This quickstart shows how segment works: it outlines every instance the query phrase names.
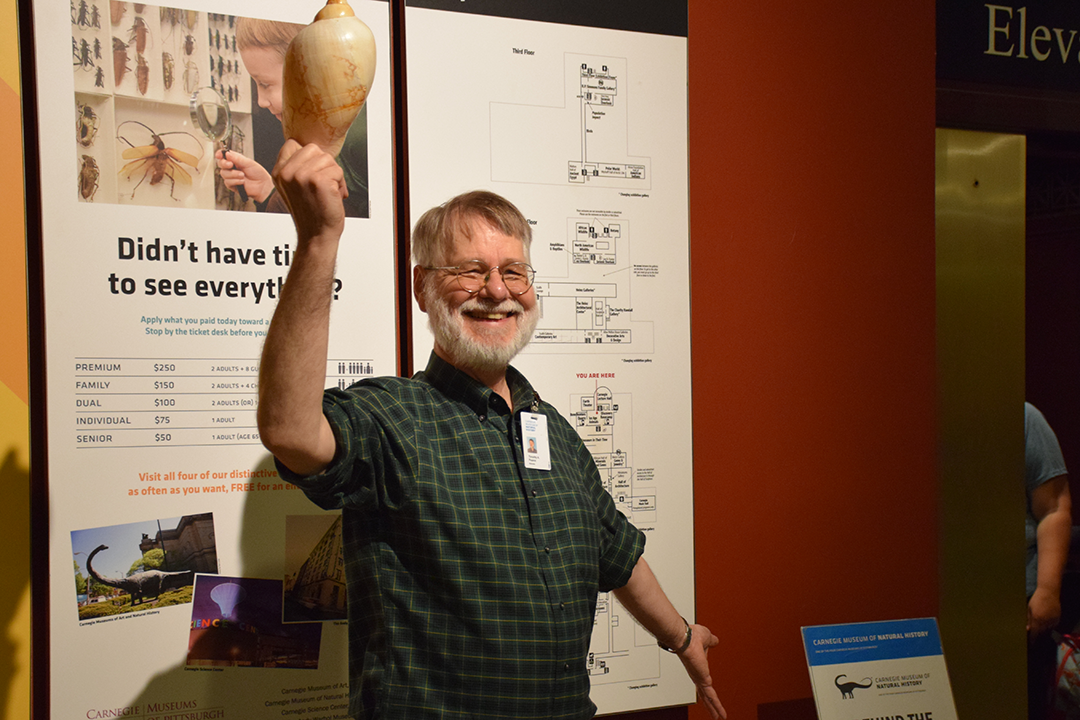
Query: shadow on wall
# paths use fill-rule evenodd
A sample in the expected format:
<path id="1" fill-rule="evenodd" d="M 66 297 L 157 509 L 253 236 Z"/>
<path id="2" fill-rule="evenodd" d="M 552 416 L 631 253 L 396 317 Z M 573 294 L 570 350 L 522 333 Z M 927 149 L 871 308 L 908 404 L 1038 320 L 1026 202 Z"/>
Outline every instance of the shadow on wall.
<path id="1" fill-rule="evenodd" d="M 234 560 L 222 556 L 219 544 L 218 575 L 281 580 L 284 574 L 283 562 L 285 517 L 289 515 L 319 513 L 319 509 L 306 498 L 300 490 L 286 492 L 246 492 L 242 513 L 239 518 L 215 518 L 215 533 L 218 537 L 239 531 L 239 557 Z M 271 691 L 260 692 L 252 679 L 259 680 L 259 670 L 243 667 L 238 675 L 219 668 L 204 668 L 216 672 L 191 672 L 198 669 L 187 666 L 188 640 L 186 636 L 175 649 L 177 664 L 150 678 L 141 693 L 127 704 L 134 706 L 190 701 L 196 697 L 201 710 L 235 705 L 238 693 L 254 692 L 253 701 L 262 702 Z M 284 670 L 289 673 L 301 673 L 283 682 L 301 685 L 308 681 L 302 670 Z M 252 470 L 257 471 L 275 470 L 272 459 L 267 455 Z M 283 681 L 280 675 L 267 683 L 267 688 L 277 688 Z"/>
<path id="2" fill-rule="evenodd" d="M 20 605 L 28 592 L 30 579 L 30 519 L 28 511 L 30 494 L 30 479 L 29 468 L 18 463 L 18 448 L 12 447 L 7 452 L 0 467 L 0 486 L 4 493 L 4 511 L 0 518 L 0 547 L 4 548 L 0 556 L 0 577 L 5 578 L 0 584 L 0 618 L 3 622 L 4 632 L 0 640 L 0 679 L 0 714 L 9 708 L 12 701 L 15 679 L 28 677 L 29 669 L 20 666 L 20 655 L 27 656 L 26 652 L 20 653 L 19 641 L 27 634 L 27 628 L 15 627 L 16 622 L 22 623 L 23 619 L 18 616 Z M 28 696 L 28 689 L 23 689 L 21 695 Z"/>

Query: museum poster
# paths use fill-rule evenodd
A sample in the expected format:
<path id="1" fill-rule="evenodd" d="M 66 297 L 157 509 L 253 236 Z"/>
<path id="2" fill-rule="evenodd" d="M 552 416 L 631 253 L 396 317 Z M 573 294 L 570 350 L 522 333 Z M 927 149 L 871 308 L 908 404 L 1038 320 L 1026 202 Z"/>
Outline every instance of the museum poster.
<path id="1" fill-rule="evenodd" d="M 41 0 L 32 2 L 39 146 L 47 421 L 50 715 L 55 718 L 321 718 L 342 717 L 347 705 L 345 594 L 341 565 L 339 517 L 321 510 L 280 477 L 259 439 L 255 421 L 258 359 L 269 320 L 288 272 L 295 238 L 291 219 L 256 180 L 265 177 L 283 140 L 270 56 L 245 53 L 244 33 L 266 44 L 312 21 L 323 0 L 225 0 L 178 6 L 97 0 Z M 326 384 L 343 386 L 365 376 L 397 372 L 388 2 L 352 0 L 352 6 L 378 39 L 378 69 L 366 111 L 352 124 L 341 161 L 348 164 L 350 203 L 336 279 Z M 223 184 L 213 155 L 224 144 L 253 164 L 245 197 Z"/>
<path id="2" fill-rule="evenodd" d="M 412 217 L 460 192 L 476 188 L 491 189 L 511 199 L 523 211 L 533 230 L 531 257 L 541 318 L 530 344 L 515 361 L 545 400 L 553 403 L 580 432 L 620 510 L 647 534 L 646 556 L 676 607 L 689 618 L 694 614 L 687 163 L 687 5 L 683 3 L 627 2 L 547 3 L 508 1 L 409 0 L 406 14 L 409 127 L 410 198 Z M 677 659 L 659 649 L 610 594 L 601 594 L 588 661 L 594 700 L 603 714 L 694 702 L 694 689 Z M 424 368 L 432 344 L 423 313 L 415 312 L 415 367 Z"/>

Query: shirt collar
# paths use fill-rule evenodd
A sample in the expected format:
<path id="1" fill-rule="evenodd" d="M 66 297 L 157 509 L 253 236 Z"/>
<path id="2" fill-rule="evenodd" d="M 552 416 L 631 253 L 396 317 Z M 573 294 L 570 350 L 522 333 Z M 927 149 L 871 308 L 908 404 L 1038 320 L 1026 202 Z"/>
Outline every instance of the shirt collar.
<path id="1" fill-rule="evenodd" d="M 505 408 L 505 402 L 492 390 L 432 352 L 427 366 L 423 374 L 429 383 L 449 398 L 462 402 L 475 412 L 482 415 L 488 413 L 492 407 Z M 529 410 L 534 411 L 539 402 L 539 396 L 525 377 L 511 365 L 507 369 L 507 381 L 516 411 Z"/>

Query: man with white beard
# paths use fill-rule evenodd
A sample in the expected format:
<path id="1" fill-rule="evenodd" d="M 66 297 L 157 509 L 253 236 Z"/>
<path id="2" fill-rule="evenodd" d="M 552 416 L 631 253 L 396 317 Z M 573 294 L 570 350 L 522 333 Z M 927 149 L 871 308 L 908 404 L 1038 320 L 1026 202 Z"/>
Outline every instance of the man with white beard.
<path id="1" fill-rule="evenodd" d="M 516 207 L 496 194 L 480 191 L 459 196 L 423 215 L 413 231 L 414 291 L 419 308 L 428 314 L 436 344 L 426 369 L 410 379 L 391 377 L 368 379 L 345 390 L 323 389 L 335 261 L 344 224 L 342 172 L 329 155 L 290 140 L 283 148 L 273 175 L 299 234 L 290 271 L 266 339 L 260 371 L 259 427 L 263 443 L 275 456 L 280 473 L 323 508 L 342 508 L 349 611 L 351 717 L 358 718 L 592 718 L 586 661 L 598 592 L 611 591 L 664 648 L 678 655 L 713 718 L 726 716 L 712 684 L 706 654 L 718 641 L 706 627 L 685 621 L 665 596 L 643 556 L 644 536 L 617 511 L 586 448 L 570 426 L 509 363 L 530 339 L 539 317 L 529 253 L 531 228 Z"/>

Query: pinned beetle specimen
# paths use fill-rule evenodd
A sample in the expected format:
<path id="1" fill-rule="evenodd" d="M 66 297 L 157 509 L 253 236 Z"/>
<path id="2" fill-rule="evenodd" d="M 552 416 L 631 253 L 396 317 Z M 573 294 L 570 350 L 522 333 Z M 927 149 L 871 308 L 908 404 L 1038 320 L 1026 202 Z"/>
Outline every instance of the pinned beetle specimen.
<path id="1" fill-rule="evenodd" d="M 97 190 L 99 186 L 98 181 L 100 174 L 99 168 L 96 161 L 93 157 L 83 154 L 79 175 L 79 194 L 84 200 L 92 202 Z"/>
<path id="2" fill-rule="evenodd" d="M 84 0 L 80 0 L 77 16 L 76 24 L 81 27 L 90 27 L 91 25 L 90 11 L 88 3 Z"/>
<path id="3" fill-rule="evenodd" d="M 96 60 L 102 59 L 102 48 L 100 40 L 101 39 L 95 38 L 93 47 L 94 51 L 94 56 Z"/>
<path id="4" fill-rule="evenodd" d="M 120 85 L 126 73 L 131 70 L 127 65 L 130 58 L 127 52 L 128 45 L 115 36 L 112 38 L 113 44 L 114 80 L 116 87 Z"/>
<path id="5" fill-rule="evenodd" d="M 77 112 L 76 121 L 77 139 L 78 143 L 84 147 L 90 147 L 94 142 L 99 128 L 97 115 L 90 105 L 77 102 L 76 106 Z"/>
<path id="6" fill-rule="evenodd" d="M 171 29 L 181 23 L 181 15 L 183 11 L 176 8 L 164 7 L 160 7 L 159 12 L 159 17 L 161 25 L 169 25 Z"/>
<path id="7" fill-rule="evenodd" d="M 150 73 L 149 64 L 143 55 L 139 54 L 137 58 L 136 78 L 138 87 L 140 94 L 145 95 L 148 89 Z"/>
<path id="8" fill-rule="evenodd" d="M 230 135 L 227 141 L 228 148 L 242 154 L 245 152 L 244 143 L 246 136 L 245 134 L 239 126 L 234 124 L 232 127 Z"/>
<path id="9" fill-rule="evenodd" d="M 73 64 L 78 66 L 82 69 L 88 70 L 95 67 L 92 50 L 90 44 L 84 39 L 80 40 L 76 46 L 73 38 L 73 48 L 76 60 Z"/>
<path id="10" fill-rule="evenodd" d="M 92 27 L 97 29 L 101 29 L 100 18 L 100 11 L 97 5 L 93 3 L 91 10 L 91 23 Z"/>
<path id="11" fill-rule="evenodd" d="M 230 211 L 236 211 L 241 210 L 245 207 L 246 203 L 237 192 L 228 189 L 218 170 L 215 174 L 215 203 Z"/>
<path id="12" fill-rule="evenodd" d="M 136 17 L 132 26 L 129 30 L 129 44 L 134 42 L 136 46 L 136 53 L 143 54 L 146 48 L 147 42 L 150 32 L 149 26 L 143 17 Z"/>
<path id="13" fill-rule="evenodd" d="M 171 89 L 174 80 L 175 62 L 173 56 L 167 52 L 162 52 L 162 76 L 164 88 L 167 90 Z"/>
<path id="14" fill-rule="evenodd" d="M 110 12 L 111 24 L 114 26 L 118 26 L 121 22 L 127 10 L 125 3 L 118 0 L 110 0 Z"/>
<path id="15" fill-rule="evenodd" d="M 195 48 L 195 37 L 190 33 L 185 36 L 183 45 L 184 53 L 190 57 L 194 52 Z"/>
<path id="16" fill-rule="evenodd" d="M 183 75 L 183 79 L 185 92 L 189 94 L 194 92 L 199 87 L 200 81 L 200 75 L 198 66 L 192 60 L 185 60 L 185 69 Z"/>
<path id="17" fill-rule="evenodd" d="M 132 199 L 140 186 L 149 178 L 149 186 L 157 185 L 167 178 L 170 183 L 170 198 L 177 199 L 174 193 L 177 183 L 190 186 L 192 182 L 191 174 L 182 167 L 181 163 L 189 165 L 196 172 L 200 158 L 178 149 L 166 146 L 162 138 L 167 135 L 186 135 L 201 149 L 201 142 L 188 132 L 180 131 L 158 133 L 140 121 L 128 120 L 118 126 L 118 130 L 129 124 L 139 125 L 148 132 L 151 140 L 148 144 L 137 146 L 127 137 L 118 133 L 117 138 L 130 146 L 122 152 L 122 158 L 130 161 L 120 169 L 119 174 L 130 181 L 137 175 L 141 175 L 139 180 L 132 189 Z"/>
<path id="18" fill-rule="evenodd" d="M 95 73 L 95 87 L 104 88 L 104 68 L 98 67 Z"/>

